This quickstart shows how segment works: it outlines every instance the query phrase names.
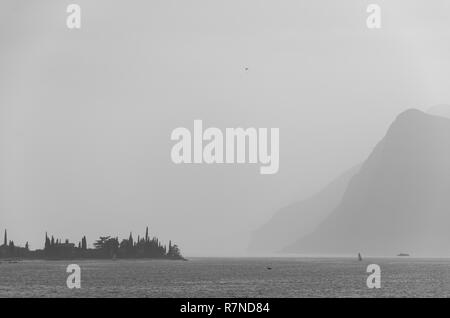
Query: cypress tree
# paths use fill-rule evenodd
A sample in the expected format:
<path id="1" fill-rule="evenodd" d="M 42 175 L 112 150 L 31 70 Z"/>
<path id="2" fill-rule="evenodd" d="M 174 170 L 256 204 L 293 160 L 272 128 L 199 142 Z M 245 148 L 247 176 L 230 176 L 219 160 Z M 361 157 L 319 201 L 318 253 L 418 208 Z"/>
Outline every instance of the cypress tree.
<path id="1" fill-rule="evenodd" d="M 86 236 L 83 236 L 82 241 L 82 247 L 81 245 L 82 250 L 87 250 L 87 243 Z"/>
<path id="2" fill-rule="evenodd" d="M 44 249 L 47 250 L 50 246 L 50 238 L 49 240 L 48 236 L 46 231 L 45 238 L 45 245 Z"/>
<path id="3" fill-rule="evenodd" d="M 7 231 L 5 228 L 4 237 L 4 246 L 7 246 Z"/>
<path id="4" fill-rule="evenodd" d="M 133 241 L 132 232 L 130 232 L 129 241 L 131 248 L 133 245 Z"/>

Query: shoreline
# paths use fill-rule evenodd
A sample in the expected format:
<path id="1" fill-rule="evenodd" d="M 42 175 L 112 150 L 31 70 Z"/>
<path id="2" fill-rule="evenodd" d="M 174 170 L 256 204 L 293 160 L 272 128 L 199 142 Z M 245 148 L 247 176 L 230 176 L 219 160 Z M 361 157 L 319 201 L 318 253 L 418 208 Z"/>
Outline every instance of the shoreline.
<path id="1" fill-rule="evenodd" d="M 118 258 L 114 259 L 110 258 L 39 258 L 41 257 L 33 258 L 22 258 L 18 257 L 16 258 L 0 258 L 0 263 L 17 263 L 23 261 L 103 261 L 101 260 L 108 261 L 117 261 L 128 260 L 132 261 L 143 260 L 159 260 L 180 261 L 189 261 L 189 259 L 182 257 L 184 258 Z"/>

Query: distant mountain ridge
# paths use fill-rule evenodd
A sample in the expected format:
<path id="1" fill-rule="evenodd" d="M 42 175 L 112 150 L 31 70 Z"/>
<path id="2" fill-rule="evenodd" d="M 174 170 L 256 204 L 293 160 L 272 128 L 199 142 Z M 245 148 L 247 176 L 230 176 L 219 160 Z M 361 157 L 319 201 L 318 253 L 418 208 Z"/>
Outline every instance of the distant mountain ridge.
<path id="1" fill-rule="evenodd" d="M 443 117 L 450 118 L 450 105 L 444 104 L 439 104 L 431 107 L 427 110 L 427 113 L 432 115 L 439 116 Z"/>
<path id="2" fill-rule="evenodd" d="M 417 110 L 407 110 L 399 115 L 365 162 L 357 174 L 353 176 L 340 203 L 328 217 L 314 231 L 286 247 L 283 251 L 305 254 L 349 254 L 354 255 L 358 252 L 365 254 L 385 256 L 398 254 L 401 250 L 413 255 L 434 256 L 450 255 L 450 119 L 429 115 Z"/>
<path id="3" fill-rule="evenodd" d="M 253 233 L 251 239 L 248 249 L 250 253 L 273 253 L 278 252 L 296 239 L 312 232 L 333 210 L 338 204 L 342 198 L 350 180 L 359 169 L 360 165 L 350 169 L 338 177 L 319 192 L 304 200 L 293 203 L 277 211 L 270 220 Z"/>

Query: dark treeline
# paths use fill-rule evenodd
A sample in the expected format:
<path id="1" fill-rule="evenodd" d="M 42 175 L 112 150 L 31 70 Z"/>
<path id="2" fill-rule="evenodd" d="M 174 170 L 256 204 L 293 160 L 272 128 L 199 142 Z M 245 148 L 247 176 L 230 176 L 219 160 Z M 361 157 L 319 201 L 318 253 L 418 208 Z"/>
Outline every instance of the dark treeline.
<path id="1" fill-rule="evenodd" d="M 45 233 L 44 249 L 30 251 L 28 241 L 24 247 L 15 246 L 14 241 L 8 241 L 7 231 L 4 232 L 4 241 L 0 248 L 0 258 L 66 259 L 105 259 L 128 258 L 148 258 L 171 259 L 176 259 L 180 260 L 184 259 L 181 254 L 180 249 L 170 241 L 168 246 L 162 244 L 157 237 L 150 238 L 147 226 L 145 236 L 139 237 L 135 240 L 131 232 L 129 237 L 120 241 L 118 237 L 104 236 L 101 237 L 93 243 L 93 248 L 88 248 L 87 240 L 85 236 L 77 244 L 69 242 L 66 238 L 64 242 Z"/>

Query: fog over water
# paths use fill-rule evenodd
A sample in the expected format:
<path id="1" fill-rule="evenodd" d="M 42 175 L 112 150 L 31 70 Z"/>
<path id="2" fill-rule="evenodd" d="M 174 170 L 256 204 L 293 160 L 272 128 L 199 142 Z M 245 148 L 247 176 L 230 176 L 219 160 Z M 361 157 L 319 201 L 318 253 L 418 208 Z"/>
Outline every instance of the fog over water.
<path id="1" fill-rule="evenodd" d="M 91 244 L 100 234 L 126 237 L 131 232 L 142 235 L 147 224 L 151 233 L 164 240 L 173 239 L 187 256 L 245 255 L 250 233 L 269 219 L 277 209 L 313 194 L 345 171 L 364 161 L 399 113 L 409 108 L 427 110 L 434 105 L 450 103 L 450 18 L 450 3 L 445 0 L 434 0 L 433 5 L 423 0 L 376 1 L 382 8 L 382 29 L 369 31 L 366 26 L 366 7 L 371 1 L 295 0 L 159 1 L 77 0 L 82 9 L 82 29 L 70 31 L 65 25 L 67 1 L 4 0 L 0 6 L 0 231 L 8 227 L 9 237 L 19 244 L 29 241 L 31 248 L 42 248 L 46 231 L 60 238 L 78 242 L 84 234 Z M 176 165 L 170 160 L 171 132 L 178 127 L 192 128 L 195 119 L 202 119 L 204 127 L 280 128 L 280 160 L 278 174 L 261 176 L 258 165 Z"/>

